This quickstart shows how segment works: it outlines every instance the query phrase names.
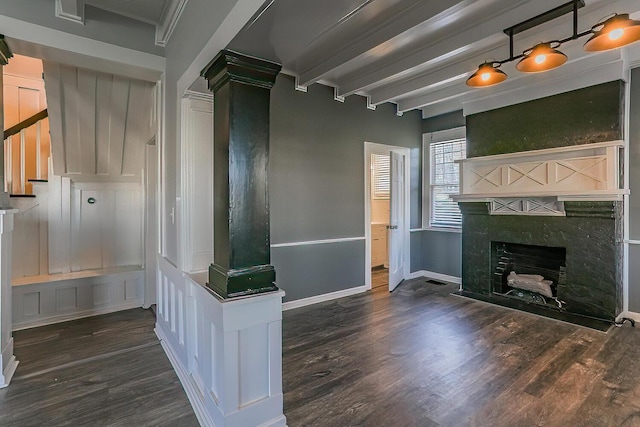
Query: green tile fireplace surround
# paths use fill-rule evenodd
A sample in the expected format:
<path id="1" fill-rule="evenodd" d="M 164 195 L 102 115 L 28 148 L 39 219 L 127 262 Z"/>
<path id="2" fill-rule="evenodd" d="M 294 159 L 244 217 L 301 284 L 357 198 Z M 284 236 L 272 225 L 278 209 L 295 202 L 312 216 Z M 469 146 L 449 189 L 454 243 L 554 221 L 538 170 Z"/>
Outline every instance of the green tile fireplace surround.
<path id="1" fill-rule="evenodd" d="M 618 201 L 568 201 L 564 203 L 565 216 L 490 215 L 489 202 L 460 202 L 463 217 L 462 236 L 462 295 L 605 330 L 622 310 L 622 264 L 623 256 L 622 203 Z M 619 80 L 599 85 L 473 115 L 467 116 L 467 153 L 469 158 L 617 140 L 623 139 L 624 83 Z M 566 248 L 566 278 L 557 286 L 557 297 L 566 303 L 562 309 L 525 302 L 502 296 L 499 291 L 493 289 L 495 267 L 492 263 L 492 243 L 498 242 L 556 248 Z"/>
<path id="2" fill-rule="evenodd" d="M 500 304 L 512 306 L 512 302 L 494 293 L 492 278 L 494 273 L 492 262 L 492 241 L 558 248 L 566 248 L 566 283 L 558 284 L 557 297 L 566 303 L 562 311 L 519 304 L 516 308 L 556 317 L 562 313 L 561 319 L 581 323 L 581 319 L 566 315 L 585 316 L 612 322 L 621 310 L 622 280 L 622 204 L 618 202 L 565 202 L 566 217 L 556 216 L 524 216 L 490 215 L 487 203 L 461 203 L 463 215 L 462 249 L 463 255 L 462 277 L 464 294 Z"/>

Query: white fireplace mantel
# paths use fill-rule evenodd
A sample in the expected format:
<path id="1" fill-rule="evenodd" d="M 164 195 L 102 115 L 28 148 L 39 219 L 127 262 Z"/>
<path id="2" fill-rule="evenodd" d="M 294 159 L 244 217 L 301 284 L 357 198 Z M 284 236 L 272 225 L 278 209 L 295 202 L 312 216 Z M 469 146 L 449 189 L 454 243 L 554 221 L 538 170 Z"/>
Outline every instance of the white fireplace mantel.
<path id="1" fill-rule="evenodd" d="M 620 188 L 620 169 L 621 149 L 624 145 L 623 140 L 612 141 L 522 152 L 470 158 L 458 161 L 460 177 L 460 194 L 451 198 L 459 202 L 490 202 L 498 198 L 554 198 L 559 201 L 620 201 L 628 191 Z"/>

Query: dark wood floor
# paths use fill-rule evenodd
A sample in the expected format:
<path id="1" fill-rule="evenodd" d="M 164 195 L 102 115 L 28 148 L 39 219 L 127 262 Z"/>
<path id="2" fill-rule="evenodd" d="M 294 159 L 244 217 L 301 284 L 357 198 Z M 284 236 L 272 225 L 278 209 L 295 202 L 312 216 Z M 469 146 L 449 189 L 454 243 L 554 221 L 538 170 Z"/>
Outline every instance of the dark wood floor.
<path id="1" fill-rule="evenodd" d="M 384 272 L 374 274 L 374 291 L 283 313 L 283 378 L 285 413 L 290 426 L 640 426 L 640 331 L 626 326 L 606 334 L 451 295 L 457 285 L 437 286 L 420 279 L 404 282 L 391 294 L 386 290 Z M 15 333 L 15 352 L 21 363 L 10 387 L 0 390 L 0 426 L 194 426 L 198 425 L 182 388 L 154 334 L 152 312 L 138 309 Z"/>
<path id="2" fill-rule="evenodd" d="M 628 326 L 612 330 L 607 334 L 451 295 L 458 285 L 437 286 L 417 278 L 402 284 L 393 292 L 371 292 L 285 312 L 283 321 L 284 387 L 285 413 L 289 426 L 631 426 L 640 426 L 640 331 Z"/>
<path id="3" fill-rule="evenodd" d="M 20 363 L 10 386 L 0 390 L 0 426 L 199 426 L 181 385 L 153 331 L 155 319 L 151 310 L 136 309 L 21 331 L 14 332 L 15 354 Z"/>

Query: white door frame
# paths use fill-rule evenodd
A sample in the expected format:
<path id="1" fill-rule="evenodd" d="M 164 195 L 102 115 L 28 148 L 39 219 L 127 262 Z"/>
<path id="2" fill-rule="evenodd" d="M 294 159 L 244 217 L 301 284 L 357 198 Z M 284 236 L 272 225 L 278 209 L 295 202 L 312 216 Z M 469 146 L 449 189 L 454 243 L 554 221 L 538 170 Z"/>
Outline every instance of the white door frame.
<path id="1" fill-rule="evenodd" d="M 365 257 L 365 283 L 366 289 L 371 289 L 372 285 L 371 272 L 371 245 L 372 241 L 371 230 L 371 154 L 388 154 L 392 151 L 405 156 L 404 207 L 404 229 L 400 231 L 403 233 L 404 241 L 403 253 L 404 263 L 403 279 L 407 279 L 410 274 L 410 190 L 411 183 L 410 176 L 410 149 L 408 148 L 369 142 L 364 142 L 364 148 L 365 166 L 364 170 L 365 180 L 365 240 L 366 244 Z"/>

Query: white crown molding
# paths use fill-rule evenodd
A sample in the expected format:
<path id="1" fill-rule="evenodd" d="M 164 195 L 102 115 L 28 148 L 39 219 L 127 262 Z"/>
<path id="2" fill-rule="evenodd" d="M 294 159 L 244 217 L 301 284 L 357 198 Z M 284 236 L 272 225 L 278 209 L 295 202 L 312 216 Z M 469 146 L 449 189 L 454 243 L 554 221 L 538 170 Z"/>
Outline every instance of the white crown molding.
<path id="1" fill-rule="evenodd" d="M 178 22 L 187 4 L 188 0 L 168 0 L 162 14 L 162 17 L 156 28 L 155 44 L 162 47 L 165 47 L 177 25 Z"/>
<path id="2" fill-rule="evenodd" d="M 84 4 L 80 4 L 80 2 L 76 0 L 55 0 L 55 16 L 58 18 L 63 19 L 83 25 L 84 25 Z"/>
<path id="3" fill-rule="evenodd" d="M 372 110 L 376 110 L 376 105 L 371 103 L 371 98 L 370 96 L 366 96 L 367 108 L 367 109 Z M 398 114 L 398 111 L 395 113 Z M 400 113 L 402 113 L 401 111 Z"/>
<path id="4" fill-rule="evenodd" d="M 298 91 L 306 93 L 308 90 L 308 86 L 302 85 L 298 76 L 297 75 L 293 78 L 295 79 L 295 83 L 294 87 L 296 91 Z"/>

